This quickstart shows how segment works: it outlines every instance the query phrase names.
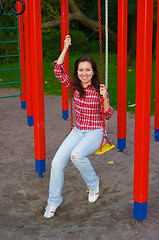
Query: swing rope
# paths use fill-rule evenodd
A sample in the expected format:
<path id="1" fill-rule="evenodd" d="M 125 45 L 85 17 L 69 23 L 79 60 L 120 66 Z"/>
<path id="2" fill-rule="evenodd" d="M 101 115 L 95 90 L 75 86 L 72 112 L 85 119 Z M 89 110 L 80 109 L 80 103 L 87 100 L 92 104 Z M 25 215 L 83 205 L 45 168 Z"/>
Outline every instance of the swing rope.
<path id="1" fill-rule="evenodd" d="M 69 96 L 70 94 L 70 115 L 71 121 L 70 132 L 72 131 L 73 127 L 73 113 L 72 98 L 72 88 L 70 83 L 69 94 L 70 92 Z M 66 31 L 68 35 L 69 33 L 69 7 L 68 0 L 65 0 L 66 4 L 66 17 L 67 15 L 66 20 Z M 68 48 L 68 75 L 71 80 L 71 71 L 70 56 L 70 48 Z"/>
<path id="2" fill-rule="evenodd" d="M 102 55 L 102 31 L 101 16 L 101 2 L 102 1 L 98 0 L 98 19 L 99 35 L 99 40 L 100 56 L 100 82 L 103 83 L 103 70 Z M 100 98 L 101 104 L 102 112 L 103 126 L 102 124 L 103 130 L 103 136 L 100 147 L 100 151 L 102 151 L 102 147 L 104 142 L 104 140 L 106 136 L 105 123 L 104 108 L 104 101 L 102 95 Z"/>
<path id="3" fill-rule="evenodd" d="M 103 81 L 103 71 L 102 54 L 102 32 L 101 15 L 101 0 L 98 0 L 98 19 L 99 35 L 99 39 L 100 57 L 100 78 L 101 84 Z M 106 0 L 106 7 L 105 5 L 106 11 L 106 44 L 106 75 L 105 73 L 106 81 L 106 88 L 108 84 L 108 13 L 108 5 Z M 108 143 L 109 145 L 113 145 L 112 144 L 109 140 L 106 135 L 106 125 L 105 121 L 104 106 L 104 101 L 102 95 L 101 98 L 101 106 L 102 112 L 103 126 L 103 136 L 99 151 L 102 151 L 103 143 L 105 138 Z"/>
<path id="4" fill-rule="evenodd" d="M 108 0 L 105 0 L 105 85 L 108 90 Z M 106 119 L 106 129 L 108 129 L 108 122 Z"/>
<path id="5" fill-rule="evenodd" d="M 108 88 L 108 0 L 105 0 L 105 34 L 106 32 L 105 37 L 106 35 L 105 40 L 105 83 L 107 90 Z"/>

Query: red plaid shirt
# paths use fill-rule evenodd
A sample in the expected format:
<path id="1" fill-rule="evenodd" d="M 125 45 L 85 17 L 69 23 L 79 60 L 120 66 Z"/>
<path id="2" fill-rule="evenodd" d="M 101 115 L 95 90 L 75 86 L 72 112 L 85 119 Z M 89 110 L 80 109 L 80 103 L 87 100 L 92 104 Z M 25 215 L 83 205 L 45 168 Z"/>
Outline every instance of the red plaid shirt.
<path id="1" fill-rule="evenodd" d="M 100 95 L 95 89 L 93 85 L 88 85 L 85 89 L 85 96 L 82 98 L 80 98 L 80 95 L 77 89 L 74 93 L 74 104 L 76 112 L 76 120 L 75 125 L 78 129 L 83 130 L 99 129 L 102 128 L 103 124 L 101 106 Z M 56 60 L 53 64 L 55 65 L 54 72 L 56 77 L 65 87 L 69 88 L 72 81 L 69 77 L 64 71 L 64 64 L 57 64 Z M 105 114 L 105 120 L 109 120 L 113 114 L 113 108 L 110 106 L 108 110 Z M 107 98 L 109 102 L 109 96 L 107 91 Z"/>

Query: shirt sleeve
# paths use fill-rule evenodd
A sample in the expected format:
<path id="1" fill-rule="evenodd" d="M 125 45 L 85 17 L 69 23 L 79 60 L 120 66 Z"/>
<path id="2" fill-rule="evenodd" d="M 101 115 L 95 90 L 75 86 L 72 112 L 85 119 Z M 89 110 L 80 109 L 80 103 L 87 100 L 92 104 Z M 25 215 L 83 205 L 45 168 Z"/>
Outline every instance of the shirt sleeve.
<path id="1" fill-rule="evenodd" d="M 113 114 L 114 111 L 112 107 L 110 106 L 109 105 L 109 109 L 105 112 L 105 119 L 108 120 L 110 119 Z M 108 88 L 107 91 L 107 97 L 109 104 L 110 105 L 109 95 L 108 92 Z"/>
<path id="2" fill-rule="evenodd" d="M 55 76 L 65 87 L 69 88 L 71 84 L 72 80 L 64 71 L 64 63 L 62 64 L 57 64 L 57 60 L 55 61 L 51 64 L 55 65 L 54 72 Z"/>

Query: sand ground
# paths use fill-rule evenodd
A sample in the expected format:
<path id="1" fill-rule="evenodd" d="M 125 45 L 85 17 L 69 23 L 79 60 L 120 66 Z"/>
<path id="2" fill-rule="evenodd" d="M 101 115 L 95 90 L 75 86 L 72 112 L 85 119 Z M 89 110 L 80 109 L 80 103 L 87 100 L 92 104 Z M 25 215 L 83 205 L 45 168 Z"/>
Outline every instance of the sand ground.
<path id="1" fill-rule="evenodd" d="M 26 110 L 20 109 L 20 98 L 14 98 L 0 99 L 0 194 L 0 239 L 3 240 L 65 240 L 121 240 L 159 240 L 159 143 L 153 139 L 154 132 L 153 127 L 153 117 L 151 117 L 150 142 L 150 154 L 149 193 L 148 214 L 147 219 L 140 223 L 133 219 L 133 175 L 134 153 L 134 124 L 135 116 L 128 113 L 127 149 L 122 153 L 118 151 L 116 147 L 103 155 L 91 155 L 90 159 L 100 179 L 100 196 L 97 202 L 93 204 L 88 203 L 87 198 L 87 188 L 76 168 L 71 163 L 66 167 L 63 194 L 63 202 L 57 211 L 54 219 L 45 219 L 43 216 L 44 208 L 46 204 L 48 193 L 50 166 L 52 158 L 68 132 L 70 128 L 70 120 L 64 121 L 61 117 L 61 96 L 45 96 L 46 143 L 46 173 L 44 173 L 44 178 L 39 178 L 34 169 L 34 132 L 33 127 L 29 127 L 26 122 L 27 116 Z M 116 122 L 117 115 L 116 111 L 108 124 L 109 138 L 116 146 L 116 133 L 117 135 Z M 19 91 L 15 89 L 0 89 L 0 96 L 16 94 Z M 113 164 L 108 163 L 113 160 Z"/>

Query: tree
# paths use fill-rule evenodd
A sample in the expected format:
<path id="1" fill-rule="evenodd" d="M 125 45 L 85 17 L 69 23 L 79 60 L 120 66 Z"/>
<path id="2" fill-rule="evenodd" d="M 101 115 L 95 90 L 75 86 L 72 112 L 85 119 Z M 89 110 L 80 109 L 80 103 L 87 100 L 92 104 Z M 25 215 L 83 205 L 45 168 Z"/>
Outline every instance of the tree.
<path id="1" fill-rule="evenodd" d="M 94 32 L 98 32 L 98 21 L 92 19 L 88 17 L 81 11 L 77 5 L 74 0 L 69 0 L 69 5 L 70 9 L 69 16 L 69 21 L 76 21 L 85 27 L 90 29 Z M 42 28 L 45 29 L 51 28 L 55 27 L 60 26 L 61 22 L 62 21 L 58 18 L 52 21 L 47 21 L 42 23 Z M 117 47 L 117 38 L 116 33 L 114 33 L 109 27 L 108 31 L 109 39 L 113 45 L 115 50 Z M 105 28 L 103 24 L 102 27 L 103 34 L 105 34 Z M 59 0 L 59 4 L 60 2 L 60 0 Z"/>

